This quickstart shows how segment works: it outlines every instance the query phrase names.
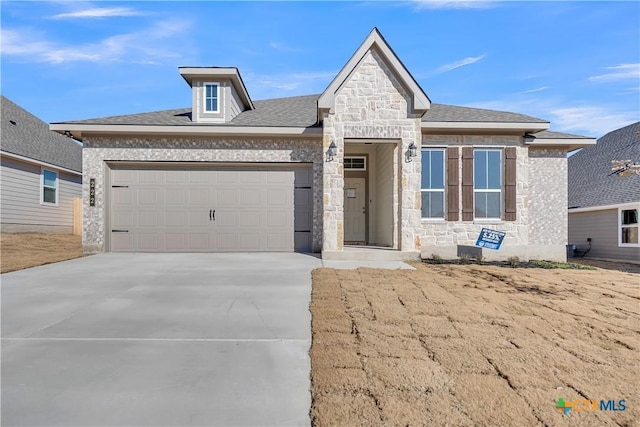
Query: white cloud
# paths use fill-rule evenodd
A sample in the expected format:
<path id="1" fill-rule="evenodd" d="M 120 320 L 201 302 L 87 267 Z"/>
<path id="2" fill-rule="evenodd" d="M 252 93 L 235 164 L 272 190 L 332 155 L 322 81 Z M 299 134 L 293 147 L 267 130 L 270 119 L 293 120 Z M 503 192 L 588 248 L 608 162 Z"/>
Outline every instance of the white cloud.
<path id="1" fill-rule="evenodd" d="M 162 59 L 181 57 L 183 52 L 183 46 L 172 47 L 168 40 L 173 40 L 178 35 L 185 33 L 189 27 L 188 23 L 181 21 L 166 21 L 157 23 L 146 29 L 131 33 L 116 35 L 91 43 L 77 44 L 66 44 L 50 40 L 45 36 L 29 29 L 24 30 L 6 29 L 1 30 L 3 56 L 14 57 L 23 62 L 39 62 L 56 64 L 74 62 L 121 62 L 150 64 Z"/>
<path id="2" fill-rule="evenodd" d="M 116 8 L 93 8 L 58 14 L 51 17 L 51 19 L 73 19 L 94 18 L 117 17 L 140 16 L 142 13 L 126 7 L 118 7 Z"/>
<path id="3" fill-rule="evenodd" d="M 484 54 L 479 56 L 473 57 L 468 57 L 453 63 L 447 64 L 442 66 L 437 69 L 436 73 L 443 73 L 465 66 L 470 65 L 479 61 L 486 57 Z"/>
<path id="4" fill-rule="evenodd" d="M 596 106 L 583 104 L 571 105 L 556 100 L 542 98 L 528 97 L 521 99 L 478 102 L 465 105 L 469 107 L 481 108 L 512 112 L 528 115 L 550 121 L 550 129 L 561 132 L 582 134 L 588 136 L 599 137 L 609 132 L 639 120 L 637 111 L 629 110 L 621 110 L 618 106 L 605 104 Z"/>
<path id="5" fill-rule="evenodd" d="M 617 111 L 598 106 L 582 106 L 580 107 L 570 107 L 558 108 L 550 110 L 551 121 L 553 126 L 567 131 L 586 130 L 595 136 L 601 136 L 609 132 L 634 122 L 638 120 L 638 113 L 629 111 Z"/>
<path id="6" fill-rule="evenodd" d="M 335 70 L 330 72 L 321 72 L 291 73 L 279 75 L 258 75 L 249 73 L 246 78 L 248 85 L 258 88 L 255 92 L 257 97 L 269 97 L 281 95 L 281 91 L 288 92 L 292 92 L 306 95 L 320 92 L 326 88 L 331 80 L 336 74 Z"/>
<path id="7" fill-rule="evenodd" d="M 286 52 L 297 52 L 301 51 L 301 49 L 288 46 L 282 43 L 276 42 L 269 42 L 269 47 L 275 50 Z"/>
<path id="8" fill-rule="evenodd" d="M 534 93 L 542 91 L 549 89 L 549 86 L 544 86 L 536 88 L 515 93 L 518 94 L 527 94 Z"/>
<path id="9" fill-rule="evenodd" d="M 417 10 L 424 9 L 484 9 L 494 7 L 496 2 L 495 1 L 475 0 L 458 1 L 442 0 L 413 0 L 412 2 Z"/>
<path id="10" fill-rule="evenodd" d="M 631 63 L 627 64 L 621 64 L 609 67 L 605 67 L 605 70 L 611 70 L 604 74 L 593 76 L 588 79 L 589 81 L 597 83 L 604 83 L 617 81 L 631 79 L 640 79 L 640 63 Z"/>

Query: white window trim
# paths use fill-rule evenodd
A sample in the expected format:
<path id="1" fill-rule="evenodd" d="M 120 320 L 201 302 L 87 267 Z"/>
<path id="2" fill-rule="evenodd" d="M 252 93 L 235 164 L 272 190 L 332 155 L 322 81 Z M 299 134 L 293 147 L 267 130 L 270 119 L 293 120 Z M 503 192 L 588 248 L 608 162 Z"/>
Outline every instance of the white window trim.
<path id="1" fill-rule="evenodd" d="M 49 206 L 58 206 L 59 204 L 60 181 L 59 176 L 59 172 L 55 170 L 48 168 L 41 167 L 40 178 L 40 205 Z M 51 172 L 56 174 L 55 203 L 47 202 L 44 201 L 44 172 L 46 171 Z"/>
<path id="2" fill-rule="evenodd" d="M 422 153 L 427 150 L 432 151 L 441 151 L 443 154 L 443 189 L 423 189 L 420 184 L 420 189 L 421 199 L 423 192 L 443 192 L 443 217 L 421 217 L 421 221 L 430 222 L 445 222 L 447 217 L 447 192 L 446 194 L 447 182 L 446 178 L 447 176 L 447 155 L 446 148 L 442 147 L 425 146 L 423 145 L 420 150 L 421 166 L 422 168 Z"/>
<path id="3" fill-rule="evenodd" d="M 478 223 L 485 222 L 490 223 L 503 222 L 504 202 L 503 192 L 504 190 L 504 146 L 503 148 L 479 146 L 474 146 L 473 168 L 473 205 L 474 223 Z M 490 151 L 497 151 L 500 155 L 500 189 L 476 189 L 475 184 L 475 154 L 477 150 Z M 500 209 L 499 207 L 500 217 L 489 217 L 477 218 L 475 217 L 476 205 L 476 196 L 477 192 L 490 193 L 500 193 Z"/>
<path id="4" fill-rule="evenodd" d="M 362 168 L 346 168 L 345 166 L 345 170 L 354 171 L 366 171 L 367 169 L 367 157 L 365 156 L 345 156 L 344 159 L 363 159 L 364 163 L 364 167 Z M 343 160 L 343 164 L 344 166 L 344 162 Z"/>
<path id="5" fill-rule="evenodd" d="M 640 247 L 640 238 L 638 243 L 622 243 L 622 233 L 621 233 L 623 226 L 626 228 L 640 228 L 640 224 L 630 225 L 622 225 L 622 211 L 627 210 L 634 210 L 634 209 L 638 211 L 638 215 L 640 215 L 640 204 L 636 205 L 619 207 L 617 211 L 618 219 L 617 223 L 618 223 L 617 231 L 618 237 L 618 247 Z"/>
<path id="6" fill-rule="evenodd" d="M 221 86 L 219 82 L 203 82 L 203 93 L 202 112 L 205 114 L 218 114 L 221 112 L 221 108 L 220 89 Z M 216 89 L 217 109 L 215 110 L 207 110 L 207 85 L 216 85 Z"/>

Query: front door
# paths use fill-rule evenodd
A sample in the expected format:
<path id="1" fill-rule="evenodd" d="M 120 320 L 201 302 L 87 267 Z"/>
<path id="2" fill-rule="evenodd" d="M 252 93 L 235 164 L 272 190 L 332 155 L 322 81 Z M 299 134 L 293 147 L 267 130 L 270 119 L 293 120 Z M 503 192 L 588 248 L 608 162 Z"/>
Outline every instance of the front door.
<path id="1" fill-rule="evenodd" d="M 366 186 L 366 182 L 365 178 L 345 178 L 344 197 L 344 242 L 365 243 L 366 235 L 366 196 L 365 192 Z"/>

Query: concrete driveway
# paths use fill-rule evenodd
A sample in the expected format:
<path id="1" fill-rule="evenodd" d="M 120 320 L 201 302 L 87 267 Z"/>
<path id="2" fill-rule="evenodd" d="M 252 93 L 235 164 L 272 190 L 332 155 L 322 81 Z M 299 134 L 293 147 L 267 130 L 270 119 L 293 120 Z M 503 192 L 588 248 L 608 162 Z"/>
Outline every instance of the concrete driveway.
<path id="1" fill-rule="evenodd" d="M 116 426 L 308 425 L 310 404 L 309 373 L 311 270 L 321 266 L 320 259 L 300 254 L 102 254 L 2 275 L 2 425 Z"/>

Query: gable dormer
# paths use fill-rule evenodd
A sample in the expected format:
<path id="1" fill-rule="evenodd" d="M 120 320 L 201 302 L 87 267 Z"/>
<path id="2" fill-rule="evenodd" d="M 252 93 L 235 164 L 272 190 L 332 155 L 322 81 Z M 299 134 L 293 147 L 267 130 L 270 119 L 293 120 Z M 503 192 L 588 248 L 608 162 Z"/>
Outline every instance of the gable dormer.
<path id="1" fill-rule="evenodd" d="M 180 74 L 192 89 L 192 121 L 199 123 L 227 123 L 243 111 L 255 109 L 237 68 L 233 67 L 179 67 Z"/>

